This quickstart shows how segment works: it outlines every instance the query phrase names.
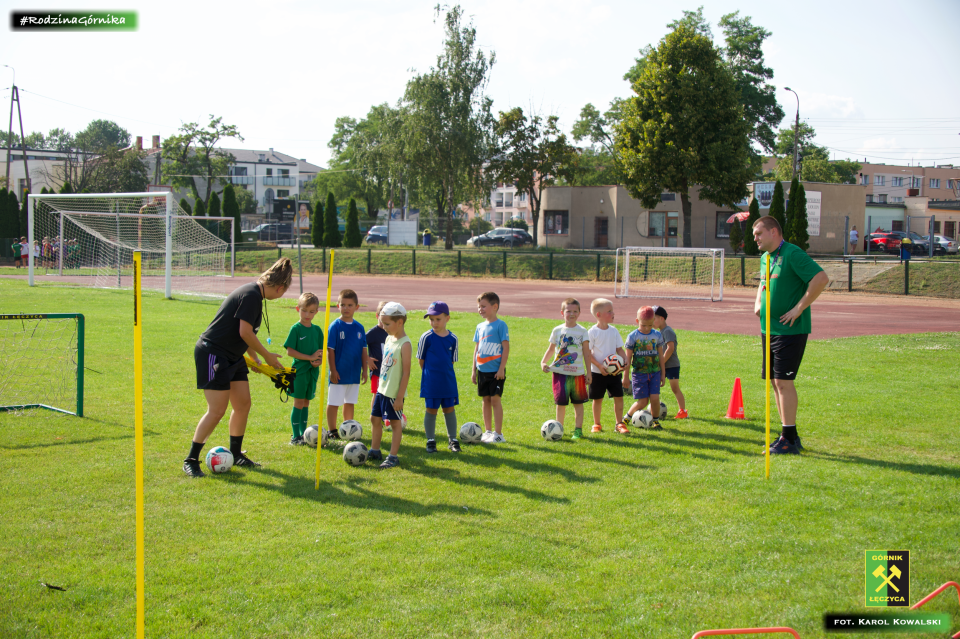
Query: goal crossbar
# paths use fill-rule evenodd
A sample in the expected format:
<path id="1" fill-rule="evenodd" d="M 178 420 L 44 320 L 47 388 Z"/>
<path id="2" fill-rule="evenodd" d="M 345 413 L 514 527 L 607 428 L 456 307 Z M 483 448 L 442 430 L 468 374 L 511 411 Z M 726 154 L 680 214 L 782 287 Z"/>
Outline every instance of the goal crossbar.
<path id="1" fill-rule="evenodd" d="M 614 293 L 617 298 L 655 298 L 666 299 L 723 301 L 724 249 L 705 248 L 653 247 L 636 247 L 617 248 L 614 283 Z"/>

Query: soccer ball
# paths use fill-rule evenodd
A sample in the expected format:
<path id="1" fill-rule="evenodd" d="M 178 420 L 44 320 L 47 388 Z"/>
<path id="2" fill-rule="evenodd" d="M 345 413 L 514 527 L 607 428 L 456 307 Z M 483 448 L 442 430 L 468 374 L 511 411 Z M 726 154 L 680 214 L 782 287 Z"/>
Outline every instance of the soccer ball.
<path id="1" fill-rule="evenodd" d="M 364 464 L 367 458 L 368 451 L 364 444 L 358 441 L 353 441 L 346 445 L 343 452 L 343 459 L 348 465 L 357 466 Z"/>
<path id="2" fill-rule="evenodd" d="M 605 369 L 608 374 L 615 374 L 619 373 L 623 370 L 624 362 L 622 358 L 617 354 L 612 354 L 604 359 L 602 363 Z"/>
<path id="3" fill-rule="evenodd" d="M 564 432 L 562 424 L 555 420 L 548 420 L 541 426 L 541 434 L 544 440 L 549 441 L 559 441 L 563 436 Z"/>
<path id="4" fill-rule="evenodd" d="M 360 423 L 355 420 L 346 420 L 338 427 L 338 432 L 341 439 L 353 441 L 359 440 L 362 436 L 362 427 Z"/>
<path id="5" fill-rule="evenodd" d="M 480 442 L 484 430 L 475 422 L 465 422 L 460 429 L 460 438 L 462 442 L 471 444 Z"/>
<path id="6" fill-rule="evenodd" d="M 209 450 L 205 460 L 208 467 L 212 472 L 217 474 L 226 472 L 230 470 L 234 463 L 234 456 L 228 448 L 222 446 L 218 446 Z"/>
<path id="7" fill-rule="evenodd" d="M 668 416 L 668 407 L 662 400 L 660 403 L 660 408 L 659 419 L 662 419 Z M 652 404 L 648 404 L 648 408 L 652 407 Z M 651 413 L 652 415 L 652 410 Z"/>
<path id="8" fill-rule="evenodd" d="M 649 411 L 645 410 L 635 412 L 630 420 L 635 427 L 644 428 L 651 428 L 653 421 L 653 416 Z"/>
<path id="9" fill-rule="evenodd" d="M 328 431 L 325 429 L 318 431 L 318 425 L 310 425 L 305 431 L 303 437 L 304 441 L 310 446 L 315 448 L 319 442 L 321 446 L 326 446 L 328 438 Z"/>

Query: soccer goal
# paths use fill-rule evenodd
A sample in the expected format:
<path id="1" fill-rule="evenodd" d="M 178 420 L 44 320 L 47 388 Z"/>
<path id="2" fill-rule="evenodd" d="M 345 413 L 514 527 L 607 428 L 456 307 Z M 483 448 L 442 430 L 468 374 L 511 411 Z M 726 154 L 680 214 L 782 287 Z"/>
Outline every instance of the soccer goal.
<path id="1" fill-rule="evenodd" d="M 84 316 L 80 314 L 0 314 L 0 350 L 3 354 L 5 365 L 0 368 L 0 411 L 20 411 L 33 408 L 41 408 L 83 417 L 84 329 Z"/>
<path id="2" fill-rule="evenodd" d="M 37 276 L 63 283 L 105 288 L 132 288 L 133 251 L 142 252 L 142 287 L 162 291 L 169 299 L 174 292 L 195 295 L 224 296 L 226 292 L 225 276 L 233 276 L 234 254 L 234 218 L 225 217 L 193 217 L 185 214 L 169 191 L 142 193 L 57 195 L 29 195 L 28 220 L 28 241 L 32 247 L 36 241 L 41 248 L 39 258 L 31 254 L 28 274 L 30 286 L 35 285 Z"/>
<path id="3" fill-rule="evenodd" d="M 618 249 L 615 271 L 615 296 L 619 298 L 653 298 L 722 301 L 723 295 L 724 249 L 702 248 L 625 247 Z"/>

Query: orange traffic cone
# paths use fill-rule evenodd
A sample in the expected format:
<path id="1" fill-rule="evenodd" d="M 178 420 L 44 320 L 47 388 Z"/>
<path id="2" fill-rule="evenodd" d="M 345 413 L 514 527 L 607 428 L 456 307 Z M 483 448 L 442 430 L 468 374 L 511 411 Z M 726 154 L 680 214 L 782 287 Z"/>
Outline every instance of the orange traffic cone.
<path id="1" fill-rule="evenodd" d="M 736 378 L 729 403 L 727 412 L 725 417 L 729 419 L 745 419 L 744 406 L 742 395 L 741 383 L 740 378 Z"/>

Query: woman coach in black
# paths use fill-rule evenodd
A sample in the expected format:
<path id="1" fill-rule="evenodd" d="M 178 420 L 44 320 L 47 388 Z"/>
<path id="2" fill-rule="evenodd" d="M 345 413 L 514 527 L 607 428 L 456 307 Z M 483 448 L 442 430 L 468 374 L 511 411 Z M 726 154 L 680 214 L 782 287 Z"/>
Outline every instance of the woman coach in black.
<path id="1" fill-rule="evenodd" d="M 245 352 L 259 362 L 258 354 L 273 368 L 281 368 L 278 355 L 267 351 L 256 335 L 261 323 L 265 301 L 282 297 L 291 284 L 293 272 L 290 259 L 282 258 L 258 278 L 257 282 L 241 286 L 225 299 L 213 320 L 201 336 L 195 347 L 195 357 L 198 389 L 203 389 L 207 405 L 207 411 L 198 423 L 188 456 L 183 463 L 183 470 L 189 477 L 204 477 L 199 460 L 200 452 L 226 411 L 228 404 L 233 407 L 229 421 L 230 449 L 237 467 L 255 467 L 260 465 L 242 454 L 242 442 L 251 406 L 247 367 L 243 358 Z"/>

